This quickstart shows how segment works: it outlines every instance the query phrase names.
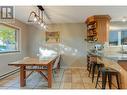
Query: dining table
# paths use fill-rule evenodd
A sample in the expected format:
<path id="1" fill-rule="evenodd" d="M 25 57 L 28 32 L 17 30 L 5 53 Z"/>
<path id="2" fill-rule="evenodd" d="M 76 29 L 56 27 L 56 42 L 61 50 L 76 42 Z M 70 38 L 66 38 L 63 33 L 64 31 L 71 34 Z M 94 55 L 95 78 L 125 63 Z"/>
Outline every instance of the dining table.
<path id="1" fill-rule="evenodd" d="M 43 58 L 38 58 L 30 57 L 14 62 L 9 63 L 8 65 L 10 66 L 14 66 L 19 67 L 20 77 L 20 87 L 22 87 L 26 86 L 26 80 L 33 72 L 37 72 L 43 76 L 46 81 L 47 79 L 48 84 L 48 88 L 51 88 L 52 86 L 52 72 L 53 74 L 52 69 L 52 67 L 57 57 L 58 56 L 53 56 L 55 57 Z M 26 71 L 30 71 L 30 72 L 27 76 Z M 46 74 L 44 73 L 45 71 L 46 73 Z"/>

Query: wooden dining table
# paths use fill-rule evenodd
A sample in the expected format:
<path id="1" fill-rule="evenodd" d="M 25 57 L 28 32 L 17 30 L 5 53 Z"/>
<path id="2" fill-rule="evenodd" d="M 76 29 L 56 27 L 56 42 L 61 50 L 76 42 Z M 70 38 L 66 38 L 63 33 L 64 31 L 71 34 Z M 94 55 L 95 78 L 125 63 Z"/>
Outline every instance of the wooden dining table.
<path id="1" fill-rule="evenodd" d="M 22 87 L 26 86 L 26 79 L 35 71 L 39 73 L 43 76 L 46 81 L 47 79 L 48 84 L 48 88 L 51 88 L 52 86 L 52 66 L 55 61 L 57 57 L 56 55 L 55 57 L 47 58 L 28 58 L 18 61 L 7 64 L 10 66 L 13 66 L 20 67 L 20 87 Z M 31 74 L 30 72 L 27 76 L 26 71 L 31 71 Z M 47 74 L 44 74 L 44 72 L 47 72 Z"/>

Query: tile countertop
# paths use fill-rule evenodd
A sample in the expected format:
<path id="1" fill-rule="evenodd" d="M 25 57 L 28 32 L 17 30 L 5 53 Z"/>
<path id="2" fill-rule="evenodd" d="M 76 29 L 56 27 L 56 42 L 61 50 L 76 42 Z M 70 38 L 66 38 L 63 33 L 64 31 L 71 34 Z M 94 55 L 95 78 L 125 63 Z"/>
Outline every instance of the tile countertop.
<path id="1" fill-rule="evenodd" d="M 112 54 L 100 53 L 96 52 L 92 52 L 88 51 L 88 55 L 89 54 L 103 58 L 107 58 L 106 59 L 114 61 L 113 63 L 118 63 L 121 67 L 127 71 L 127 54 L 118 53 Z"/>

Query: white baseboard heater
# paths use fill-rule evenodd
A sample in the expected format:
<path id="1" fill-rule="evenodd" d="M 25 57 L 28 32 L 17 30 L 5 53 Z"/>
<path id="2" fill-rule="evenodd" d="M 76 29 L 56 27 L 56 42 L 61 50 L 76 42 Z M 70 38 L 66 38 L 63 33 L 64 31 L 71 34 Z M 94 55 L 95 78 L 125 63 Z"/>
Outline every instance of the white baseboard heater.
<path id="1" fill-rule="evenodd" d="M 9 72 L 2 75 L 0 75 L 0 80 L 4 78 L 8 77 L 18 72 L 19 72 L 19 68 L 14 70 L 13 70 Z"/>

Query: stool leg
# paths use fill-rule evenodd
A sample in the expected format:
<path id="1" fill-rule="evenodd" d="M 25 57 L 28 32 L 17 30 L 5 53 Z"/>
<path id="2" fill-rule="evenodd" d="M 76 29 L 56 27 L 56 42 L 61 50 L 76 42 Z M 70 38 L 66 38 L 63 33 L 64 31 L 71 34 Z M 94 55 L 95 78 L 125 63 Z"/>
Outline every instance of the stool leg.
<path id="1" fill-rule="evenodd" d="M 89 71 L 89 75 L 88 76 L 90 77 L 92 66 L 92 64 L 90 64 Z"/>
<path id="2" fill-rule="evenodd" d="M 93 64 L 92 73 L 92 84 L 94 80 L 94 78 L 95 70 L 96 64 Z"/>
<path id="3" fill-rule="evenodd" d="M 88 61 L 87 65 L 87 69 L 89 72 L 89 65 L 90 65 Z"/>
<path id="4" fill-rule="evenodd" d="M 111 74 L 108 74 L 108 79 L 109 87 L 111 90 L 112 78 Z"/>
<path id="5" fill-rule="evenodd" d="M 106 85 L 107 74 L 106 74 L 102 72 L 102 89 L 105 89 Z"/>
<path id="6" fill-rule="evenodd" d="M 119 82 L 118 74 L 116 74 L 116 77 L 118 89 L 120 89 Z"/>
<path id="7" fill-rule="evenodd" d="M 100 70 L 98 70 L 97 80 L 96 83 L 95 88 L 97 88 L 98 81 L 100 76 Z"/>

